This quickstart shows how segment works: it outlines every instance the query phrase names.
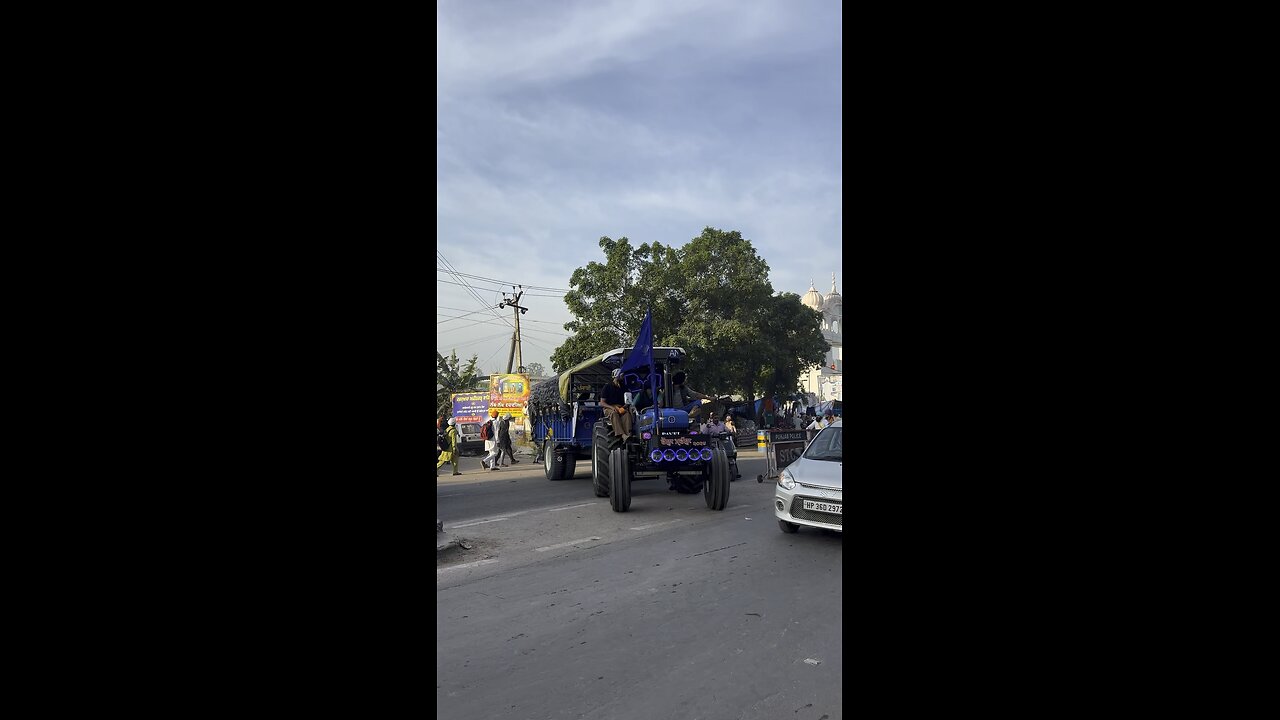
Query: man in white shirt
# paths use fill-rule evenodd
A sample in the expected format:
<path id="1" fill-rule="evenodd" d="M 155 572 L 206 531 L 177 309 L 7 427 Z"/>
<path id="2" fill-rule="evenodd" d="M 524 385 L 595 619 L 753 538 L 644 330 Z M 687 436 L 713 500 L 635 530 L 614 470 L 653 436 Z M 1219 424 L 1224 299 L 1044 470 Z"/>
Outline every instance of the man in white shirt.
<path id="1" fill-rule="evenodd" d="M 830 426 L 835 420 L 833 412 L 827 409 L 821 421 L 816 419 L 805 428 L 807 430 L 818 430 Z"/>
<path id="2" fill-rule="evenodd" d="M 713 417 L 705 424 L 705 430 L 706 434 L 713 435 L 725 432 L 726 431 L 725 427 L 717 417 Z"/>

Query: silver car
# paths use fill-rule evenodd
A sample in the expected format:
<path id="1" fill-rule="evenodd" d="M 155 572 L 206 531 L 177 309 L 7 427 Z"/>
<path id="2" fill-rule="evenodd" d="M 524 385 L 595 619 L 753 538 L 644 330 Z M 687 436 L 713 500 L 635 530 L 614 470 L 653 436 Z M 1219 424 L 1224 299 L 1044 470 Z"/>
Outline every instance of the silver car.
<path id="1" fill-rule="evenodd" d="M 801 456 L 782 470 L 776 487 L 775 512 L 782 530 L 787 533 L 796 533 L 801 525 L 842 532 L 842 420 L 838 419 L 830 426 L 821 430 L 808 445 Z"/>

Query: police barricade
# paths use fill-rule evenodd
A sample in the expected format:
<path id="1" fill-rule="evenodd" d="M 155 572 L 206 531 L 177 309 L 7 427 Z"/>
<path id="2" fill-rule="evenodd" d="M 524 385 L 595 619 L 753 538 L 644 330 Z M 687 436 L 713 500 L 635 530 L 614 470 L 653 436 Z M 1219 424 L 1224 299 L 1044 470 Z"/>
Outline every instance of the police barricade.
<path id="1" fill-rule="evenodd" d="M 761 447 L 765 450 L 766 464 L 766 473 L 757 477 L 758 482 L 762 483 L 766 478 L 776 479 L 784 468 L 798 458 L 806 446 L 808 438 L 806 430 L 763 430 L 758 433 L 758 442 L 763 441 Z"/>

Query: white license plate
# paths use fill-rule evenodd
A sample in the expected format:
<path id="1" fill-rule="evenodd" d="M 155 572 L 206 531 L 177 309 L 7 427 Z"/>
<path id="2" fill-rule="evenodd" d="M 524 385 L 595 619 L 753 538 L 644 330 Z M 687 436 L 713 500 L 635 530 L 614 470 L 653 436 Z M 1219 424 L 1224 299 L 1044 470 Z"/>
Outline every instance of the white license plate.
<path id="1" fill-rule="evenodd" d="M 840 515 L 842 512 L 842 506 L 838 504 L 808 500 L 803 500 L 803 509 Z"/>

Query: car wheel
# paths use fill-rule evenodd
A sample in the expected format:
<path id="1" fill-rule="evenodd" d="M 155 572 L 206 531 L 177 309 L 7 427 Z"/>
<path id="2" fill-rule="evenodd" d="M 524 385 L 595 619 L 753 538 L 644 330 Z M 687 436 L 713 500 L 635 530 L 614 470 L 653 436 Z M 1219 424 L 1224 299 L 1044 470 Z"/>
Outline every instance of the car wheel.
<path id="1" fill-rule="evenodd" d="M 783 520 L 779 519 L 779 523 L 781 530 L 785 533 L 793 534 L 798 532 L 799 528 L 799 525 Z"/>

